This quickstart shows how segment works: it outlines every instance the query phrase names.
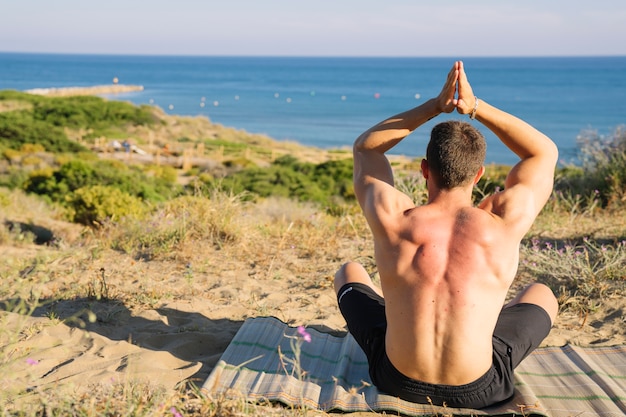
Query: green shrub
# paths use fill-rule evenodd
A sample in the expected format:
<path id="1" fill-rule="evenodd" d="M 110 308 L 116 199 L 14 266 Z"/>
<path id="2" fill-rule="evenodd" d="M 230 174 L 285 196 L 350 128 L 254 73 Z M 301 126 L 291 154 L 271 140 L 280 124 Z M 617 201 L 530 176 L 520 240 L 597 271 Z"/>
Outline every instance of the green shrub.
<path id="1" fill-rule="evenodd" d="M 314 164 L 300 161 L 289 154 L 276 159 L 270 167 L 266 168 L 257 167 L 245 169 L 218 180 L 211 181 L 210 178 L 205 178 L 206 184 L 205 188 L 210 189 L 217 187 L 223 190 L 228 190 L 238 194 L 246 192 L 249 199 L 253 195 L 263 197 L 276 196 L 296 199 L 300 201 L 306 201 L 319 203 L 327 207 L 338 205 L 337 197 L 346 200 L 355 200 L 354 191 L 352 183 L 352 163 L 351 159 Z"/>
<path id="2" fill-rule="evenodd" d="M 94 96 L 73 96 L 71 97 L 50 98 L 36 103 L 33 110 L 34 119 L 45 122 L 54 126 L 62 127 L 99 129 L 108 127 L 112 125 L 119 126 L 128 124 L 135 125 L 151 125 L 156 121 L 149 107 L 145 106 L 138 107 L 129 103 L 117 101 L 110 101 Z"/>
<path id="3" fill-rule="evenodd" d="M 2 154 L 3 158 L 12 163 L 15 161 L 17 161 L 21 158 L 22 154 L 22 152 L 21 151 L 10 148 L 4 148 L 2 152 Z"/>
<path id="4" fill-rule="evenodd" d="M 145 169 L 146 174 L 164 182 L 168 184 L 173 184 L 177 182 L 178 176 L 176 169 L 170 166 L 165 165 L 151 165 Z"/>
<path id="5" fill-rule="evenodd" d="M 7 171 L 3 172 L 0 172 L 0 186 L 6 187 L 10 189 L 23 189 L 25 184 L 28 180 L 28 172 L 20 168 L 14 167 L 9 167 Z"/>
<path id="6" fill-rule="evenodd" d="M 130 103 L 117 101 L 110 101 L 94 96 L 50 97 L 37 96 L 13 91 L 0 91 L 0 102 L 23 102 L 28 105 L 17 110 L 0 113 L 0 146 L 18 150 L 23 144 L 39 144 L 48 152 L 77 152 L 87 150 L 82 146 L 68 139 L 63 129 L 67 128 L 76 129 L 88 129 L 91 137 L 101 136 L 104 132 L 115 131 L 128 125 L 154 125 L 158 120 L 151 107 L 145 105 L 141 106 L 136 106 Z"/>
<path id="7" fill-rule="evenodd" d="M 136 216 L 142 212 L 144 206 L 141 200 L 114 187 L 98 185 L 81 187 L 66 197 L 67 205 L 72 214 L 72 221 L 91 226 L 103 224 L 106 220 L 118 220 L 123 217 L 130 215 Z"/>
<path id="8" fill-rule="evenodd" d="M 26 191 L 45 196 L 52 201 L 64 202 L 65 195 L 84 187 L 99 185 L 113 187 L 129 195 L 148 201 L 163 201 L 174 196 L 180 192 L 181 188 L 173 182 L 176 178 L 169 170 L 162 170 L 169 173 L 165 175 L 148 175 L 135 166 L 130 166 L 118 161 L 94 160 L 96 161 L 73 159 L 64 163 L 56 170 L 41 170 L 32 172 L 24 187 Z"/>
<path id="9" fill-rule="evenodd" d="M 30 94 L 14 90 L 2 90 L 0 93 L 0 101 L 9 101 L 22 102 L 26 104 L 32 104 L 45 99 L 44 97 Z"/>
<path id="10" fill-rule="evenodd" d="M 64 132 L 61 128 L 33 118 L 31 113 L 26 111 L 17 111 L 13 112 L 0 113 L 0 143 L 6 148 L 20 150 L 24 145 L 31 144 L 37 144 L 43 147 L 46 151 L 53 152 L 72 152 L 87 151 L 83 146 L 68 139 Z"/>
<path id="11" fill-rule="evenodd" d="M 22 145 L 21 150 L 23 152 L 28 154 L 33 153 L 40 153 L 45 151 L 45 148 L 40 144 L 35 144 L 30 143 Z"/>
<path id="12" fill-rule="evenodd" d="M 0 207 L 5 207 L 9 206 L 10 202 L 9 196 L 7 190 L 4 188 L 0 188 Z"/>

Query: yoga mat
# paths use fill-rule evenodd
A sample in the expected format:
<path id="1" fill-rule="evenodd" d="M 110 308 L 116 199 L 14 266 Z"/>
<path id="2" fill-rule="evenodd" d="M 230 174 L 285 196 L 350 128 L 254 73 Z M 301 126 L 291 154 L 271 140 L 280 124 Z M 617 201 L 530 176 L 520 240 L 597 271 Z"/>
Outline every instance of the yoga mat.
<path id="1" fill-rule="evenodd" d="M 523 361 L 515 372 L 516 395 L 506 403 L 479 410 L 454 408 L 412 403 L 379 392 L 370 381 L 365 355 L 350 334 L 336 336 L 309 328 L 305 330 L 311 335 L 311 342 L 303 341 L 296 329 L 273 317 L 257 317 L 246 320 L 203 385 L 202 389 L 213 395 L 222 395 L 243 398 L 251 402 L 279 402 L 291 407 L 305 407 L 324 411 L 401 413 L 408 416 L 457 415 L 523 416 L 538 415 L 557 417 L 584 416 L 623 417 L 626 413 L 626 346 L 602 347 L 585 347 L 571 346 L 539 348 Z"/>

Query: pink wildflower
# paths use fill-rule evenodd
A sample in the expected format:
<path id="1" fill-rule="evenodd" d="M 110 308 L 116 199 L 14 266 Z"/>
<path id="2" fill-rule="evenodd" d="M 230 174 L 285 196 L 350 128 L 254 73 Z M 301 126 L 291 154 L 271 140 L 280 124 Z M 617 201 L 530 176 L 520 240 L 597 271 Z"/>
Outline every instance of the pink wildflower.
<path id="1" fill-rule="evenodd" d="M 170 411 L 174 417 L 183 417 L 182 415 L 175 407 L 171 407 Z"/>
<path id="2" fill-rule="evenodd" d="M 310 343 L 312 339 L 310 333 L 307 332 L 304 326 L 298 326 L 297 330 L 299 335 L 303 338 L 303 340 L 307 342 L 308 343 Z"/>
<path id="3" fill-rule="evenodd" d="M 40 362 L 38 360 L 31 358 L 27 358 L 26 361 L 27 364 L 32 365 L 36 365 Z"/>

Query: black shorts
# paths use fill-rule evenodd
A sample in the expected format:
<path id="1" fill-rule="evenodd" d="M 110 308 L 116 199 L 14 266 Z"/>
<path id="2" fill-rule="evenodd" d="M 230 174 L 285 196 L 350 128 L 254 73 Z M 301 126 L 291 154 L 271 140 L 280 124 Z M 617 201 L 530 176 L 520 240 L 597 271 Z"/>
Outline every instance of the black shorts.
<path id="1" fill-rule="evenodd" d="M 450 407 L 472 408 L 476 409 L 486 407 L 510 399 L 514 394 L 513 370 L 529 354 L 536 348 L 549 333 L 551 326 L 551 321 L 546 311 L 535 304 L 521 303 L 502 310 L 498 319 L 492 340 L 493 346 L 493 365 L 480 379 L 468 384 L 454 385 L 430 384 L 407 377 L 398 371 L 389 361 L 385 349 L 386 320 L 384 299 L 366 285 L 358 283 L 345 284 L 338 293 L 339 307 L 348 325 L 348 329 L 367 356 L 370 376 L 374 384 L 382 392 L 416 403 L 441 405 L 445 404 Z"/>

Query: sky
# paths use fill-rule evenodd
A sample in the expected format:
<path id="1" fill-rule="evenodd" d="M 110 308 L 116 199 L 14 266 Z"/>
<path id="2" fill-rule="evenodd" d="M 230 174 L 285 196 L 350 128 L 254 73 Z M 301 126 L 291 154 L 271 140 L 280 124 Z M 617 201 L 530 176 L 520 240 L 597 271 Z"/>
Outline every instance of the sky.
<path id="1" fill-rule="evenodd" d="M 0 52 L 80 53 L 101 54 L 270 56 L 460 56 L 569 56 L 626 55 L 626 0 L 527 0 L 523 1 L 473 0 L 422 1 L 418 0 L 108 0 L 0 0 Z"/>

